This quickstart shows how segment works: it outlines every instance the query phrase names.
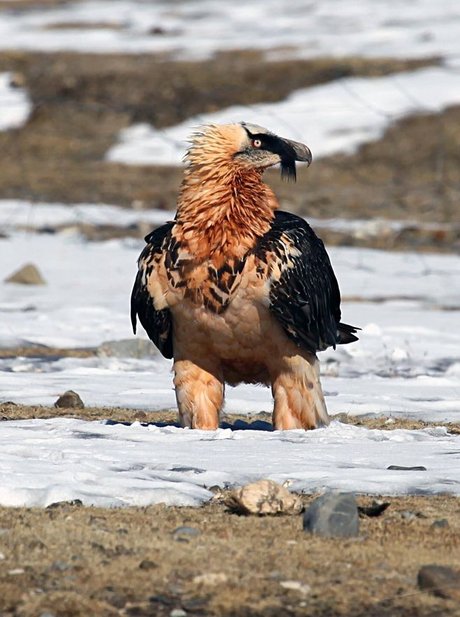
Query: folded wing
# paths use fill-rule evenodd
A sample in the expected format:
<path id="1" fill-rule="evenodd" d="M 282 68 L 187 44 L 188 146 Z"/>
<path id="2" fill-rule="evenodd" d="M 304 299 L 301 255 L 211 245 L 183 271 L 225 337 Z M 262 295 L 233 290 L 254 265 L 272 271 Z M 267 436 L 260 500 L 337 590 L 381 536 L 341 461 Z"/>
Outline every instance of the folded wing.
<path id="1" fill-rule="evenodd" d="M 259 241 L 254 251 L 259 260 L 267 265 L 269 291 L 269 308 L 281 325 L 289 338 L 299 346 L 312 353 L 341 344 L 357 340 L 355 334 L 358 328 L 341 323 L 340 292 L 329 258 L 322 242 L 304 220 L 292 214 L 278 211 L 271 228 Z"/>
<path id="2" fill-rule="evenodd" d="M 159 264 L 164 253 L 167 249 L 168 241 L 173 223 L 167 223 L 150 233 L 145 239 L 147 244 L 140 256 L 138 262 L 139 269 L 135 281 L 131 296 L 131 320 L 134 333 L 136 333 L 137 317 L 150 338 L 165 358 L 173 358 L 172 329 L 171 311 L 167 308 L 156 310 L 153 299 L 148 287 L 158 275 Z"/>

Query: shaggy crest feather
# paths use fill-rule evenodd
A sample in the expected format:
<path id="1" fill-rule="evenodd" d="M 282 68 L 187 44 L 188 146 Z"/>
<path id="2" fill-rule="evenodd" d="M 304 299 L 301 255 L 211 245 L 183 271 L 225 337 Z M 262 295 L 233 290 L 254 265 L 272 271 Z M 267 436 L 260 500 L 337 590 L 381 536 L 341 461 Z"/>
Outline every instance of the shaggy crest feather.
<path id="1" fill-rule="evenodd" d="M 256 238 L 262 236 L 269 228 L 275 212 L 279 205 L 273 192 L 261 179 L 263 169 L 247 169 L 236 161 L 235 155 L 242 146 L 241 141 L 244 134 L 240 125 L 211 125 L 193 135 L 192 144 L 185 157 L 186 167 L 179 197 L 176 221 L 181 227 L 183 240 L 190 245 L 191 252 L 198 257 L 220 253 L 227 256 L 241 257 L 253 244 Z"/>

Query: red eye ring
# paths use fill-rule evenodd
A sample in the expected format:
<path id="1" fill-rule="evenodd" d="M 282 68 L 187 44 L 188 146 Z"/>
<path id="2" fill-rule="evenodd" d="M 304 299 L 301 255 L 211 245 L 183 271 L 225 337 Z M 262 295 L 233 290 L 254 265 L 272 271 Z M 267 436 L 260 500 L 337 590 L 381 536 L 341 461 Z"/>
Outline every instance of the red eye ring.
<path id="1" fill-rule="evenodd" d="M 262 143 L 260 139 L 254 139 L 252 143 L 253 147 L 258 148 L 260 148 L 262 145 Z"/>

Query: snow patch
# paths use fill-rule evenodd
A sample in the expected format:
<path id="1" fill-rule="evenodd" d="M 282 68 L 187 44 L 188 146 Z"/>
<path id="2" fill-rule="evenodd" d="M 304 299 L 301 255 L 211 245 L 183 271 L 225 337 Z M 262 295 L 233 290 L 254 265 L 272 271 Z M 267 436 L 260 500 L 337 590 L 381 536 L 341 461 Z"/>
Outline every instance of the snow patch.
<path id="1" fill-rule="evenodd" d="M 158 130 L 146 124 L 135 125 L 120 132 L 119 142 L 108 151 L 107 160 L 133 165 L 148 164 L 162 164 L 177 165 L 181 164 L 191 134 L 201 125 L 246 122 L 261 125 L 280 135 L 307 143 L 316 158 L 339 153 L 354 153 L 360 145 L 381 138 L 387 128 L 398 119 L 413 114 L 438 112 L 451 105 L 460 104 L 460 75 L 445 67 L 424 69 L 376 78 L 349 78 L 336 80 L 330 83 L 294 92 L 286 100 L 276 103 L 265 103 L 249 106 L 234 106 L 215 112 L 193 117 L 174 127 Z"/>
<path id="2" fill-rule="evenodd" d="M 0 73 L 0 131 L 2 131 L 19 128 L 24 125 L 28 118 L 31 111 L 31 104 L 27 95 L 24 89 L 16 86 L 12 86 L 12 75 L 9 73 Z"/>
<path id="3" fill-rule="evenodd" d="M 107 424 L 71 419 L 56 418 L 48 420 L 12 421 L 3 423 L 0 438 L 1 465 L 0 504 L 6 506 L 45 506 L 61 500 L 81 499 L 85 505 L 104 506 L 146 505 L 156 503 L 185 506 L 201 504 L 212 497 L 210 486 L 233 487 L 267 477 L 282 484 L 289 479 L 291 490 L 309 493 L 328 489 L 385 495 L 450 493 L 460 495 L 460 437 L 448 434 L 443 428 L 416 431 L 402 430 L 371 430 L 334 422 L 327 428 L 310 431 L 269 431 L 220 429 L 210 432 L 177 428 L 173 426 Z M 424 466 L 426 471 L 391 471 L 389 465 Z"/>

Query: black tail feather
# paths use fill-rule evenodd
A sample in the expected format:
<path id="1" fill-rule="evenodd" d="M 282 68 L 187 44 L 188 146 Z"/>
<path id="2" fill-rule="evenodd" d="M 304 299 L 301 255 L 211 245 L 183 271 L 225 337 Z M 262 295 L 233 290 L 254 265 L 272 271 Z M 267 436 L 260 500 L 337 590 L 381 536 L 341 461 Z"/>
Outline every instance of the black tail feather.
<path id="1" fill-rule="evenodd" d="M 337 330 L 338 337 L 337 344 L 346 344 L 357 341 L 358 337 L 354 335 L 358 331 L 362 329 L 348 324 L 340 323 L 338 325 L 338 332 Z"/>

